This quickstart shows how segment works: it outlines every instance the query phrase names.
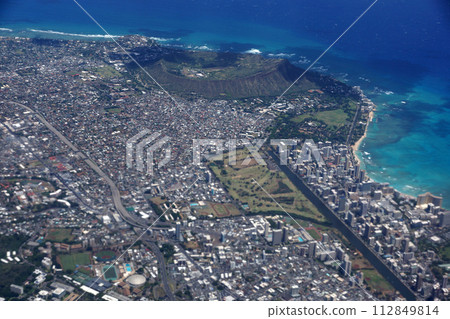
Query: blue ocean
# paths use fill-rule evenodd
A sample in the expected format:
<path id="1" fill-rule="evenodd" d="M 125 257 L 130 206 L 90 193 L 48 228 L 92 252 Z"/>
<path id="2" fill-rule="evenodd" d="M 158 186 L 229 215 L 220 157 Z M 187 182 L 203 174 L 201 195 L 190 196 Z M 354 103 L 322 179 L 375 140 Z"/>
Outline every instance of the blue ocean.
<path id="1" fill-rule="evenodd" d="M 444 197 L 444 206 L 450 207 L 450 2 L 446 0 L 379 0 L 367 13 L 319 62 L 314 69 L 334 76 L 351 85 L 359 85 L 378 106 L 366 138 L 361 145 L 359 154 L 370 176 L 376 181 L 389 183 L 402 192 L 415 195 L 428 191 Z M 374 0 L 287 0 L 283 1 L 271 0 L 168 0 L 164 1 L 132 0 L 77 0 L 111 35 L 140 34 L 153 37 L 164 45 L 203 50 L 217 50 L 260 53 L 267 56 L 285 57 L 298 66 L 306 67 L 328 47 Z M 73 0 L 2 0 L 0 4 L 0 36 L 15 36 L 94 39 L 105 38 L 104 32 L 87 16 Z"/>

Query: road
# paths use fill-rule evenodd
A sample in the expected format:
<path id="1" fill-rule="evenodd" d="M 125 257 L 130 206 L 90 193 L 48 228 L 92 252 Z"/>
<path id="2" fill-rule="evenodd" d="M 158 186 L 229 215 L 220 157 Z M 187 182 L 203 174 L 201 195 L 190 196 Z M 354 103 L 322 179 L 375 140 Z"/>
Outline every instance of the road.
<path id="1" fill-rule="evenodd" d="M 323 200 L 323 199 L 313 192 L 307 184 L 286 165 L 279 165 L 280 169 L 284 172 L 291 181 L 317 208 L 325 216 L 333 223 L 333 226 L 340 230 L 343 235 L 363 254 L 385 279 L 390 283 L 409 301 L 420 299 L 412 290 L 399 276 L 395 271 L 388 266 L 380 256 L 380 255 L 364 242 L 360 236 L 333 212 Z M 280 160 L 275 153 L 271 151 L 268 151 L 269 155 L 273 158 L 276 163 Z"/>
<path id="2" fill-rule="evenodd" d="M 144 226 L 135 220 L 135 219 L 125 208 L 122 203 L 119 190 L 115 184 L 107 174 L 101 170 L 99 166 L 85 154 L 81 151 L 60 132 L 43 117 L 40 113 L 25 105 L 20 103 L 10 101 L 6 103 L 17 105 L 25 109 L 34 115 L 52 132 L 75 153 L 78 153 L 88 166 L 92 169 L 101 177 L 105 180 L 110 188 L 115 209 L 117 211 L 124 221 L 133 226 L 142 228 L 146 226 Z"/>
<path id="3" fill-rule="evenodd" d="M 196 262 L 182 246 L 179 242 L 173 242 L 186 257 L 197 269 L 202 275 L 199 278 L 211 280 L 210 276 L 206 274 L 202 267 Z M 235 293 L 228 288 L 229 287 L 224 287 L 224 291 L 226 292 L 237 300 L 241 297 Z"/>
<path id="4" fill-rule="evenodd" d="M 359 103 L 358 103 L 356 112 L 355 113 L 354 117 L 352 121 L 351 128 L 350 126 L 349 132 L 347 136 L 346 143 L 346 144 L 350 149 L 350 144 L 349 146 L 350 140 L 353 134 L 353 130 L 355 126 L 356 122 L 360 115 L 361 111 L 361 107 Z"/>
<path id="5" fill-rule="evenodd" d="M 144 237 L 144 244 L 148 246 L 156 256 L 158 263 L 162 281 L 163 283 L 164 289 L 169 300 L 173 301 L 177 299 L 175 297 L 169 286 L 168 281 L 167 271 L 164 257 L 161 252 L 158 246 L 151 240 L 147 237 Z"/>
<path id="6" fill-rule="evenodd" d="M 73 151 L 79 155 L 86 163 L 87 165 L 106 181 L 110 188 L 114 205 L 116 210 L 125 222 L 135 227 L 145 229 L 148 227 L 135 219 L 125 208 L 122 203 L 119 190 L 115 184 L 106 173 L 101 170 L 99 166 L 78 148 L 71 142 L 59 131 L 43 117 L 40 113 L 25 105 L 15 102 L 6 102 L 22 107 L 34 115 L 52 132 Z M 156 256 L 160 270 L 163 285 L 167 295 L 170 300 L 177 300 L 172 292 L 168 283 L 168 276 L 165 261 L 163 256 L 156 244 L 147 237 L 144 237 L 146 245 L 153 251 Z M 182 247 L 178 245 L 185 255 L 204 276 L 203 270 Z M 236 299 L 240 297 L 227 289 L 226 290 Z"/>
<path id="7" fill-rule="evenodd" d="M 97 210 L 91 206 L 84 200 L 83 196 L 70 186 L 67 182 L 53 167 L 49 165 L 35 153 L 31 147 L 23 142 L 24 137 L 18 137 L 25 149 L 26 148 L 32 155 L 33 153 L 34 158 L 40 162 L 43 166 L 47 168 L 50 173 L 51 174 L 55 176 L 65 187 L 73 193 L 82 204 L 93 211 Z M 14 133 L 8 126 L 3 123 L 1 123 L 10 133 L 14 135 Z"/>
<path id="8" fill-rule="evenodd" d="M 15 102 L 7 102 L 21 107 L 33 114 L 52 132 L 73 151 L 79 155 L 86 163 L 87 165 L 106 181 L 110 188 L 113 200 L 114 206 L 116 210 L 124 221 L 130 225 L 142 229 L 146 229 L 148 226 L 136 220 L 125 208 L 122 203 L 119 190 L 115 184 L 107 174 L 101 170 L 99 166 L 71 142 L 60 132 L 43 117 L 40 113 L 25 105 Z M 169 287 L 166 268 L 165 261 L 158 247 L 152 242 L 147 242 L 151 249 L 155 254 L 159 265 L 163 284 L 167 295 L 170 300 L 175 300 L 175 297 Z"/>

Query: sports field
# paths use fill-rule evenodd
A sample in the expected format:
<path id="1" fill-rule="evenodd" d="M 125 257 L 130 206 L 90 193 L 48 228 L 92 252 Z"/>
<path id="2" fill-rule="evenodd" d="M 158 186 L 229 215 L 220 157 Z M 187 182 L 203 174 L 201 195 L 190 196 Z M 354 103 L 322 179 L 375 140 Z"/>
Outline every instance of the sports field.
<path id="1" fill-rule="evenodd" d="M 56 258 L 60 261 L 59 262 L 64 270 L 73 271 L 77 269 L 77 266 L 83 266 L 91 264 L 90 254 L 86 252 L 82 252 L 84 253 L 75 253 L 64 255 L 60 255 Z"/>
<path id="2" fill-rule="evenodd" d="M 114 260 L 116 257 L 116 255 L 114 251 L 108 250 L 103 250 L 98 252 L 97 252 L 93 255 L 96 257 L 97 261 L 102 262 Z"/>
<path id="3" fill-rule="evenodd" d="M 116 270 L 115 266 L 110 267 L 110 265 L 105 265 L 102 270 L 104 274 L 103 277 L 104 275 L 105 280 L 109 280 L 113 281 L 118 279 L 117 271 Z"/>
<path id="4" fill-rule="evenodd" d="M 240 215 L 241 213 L 237 207 L 230 203 L 214 203 L 208 202 L 206 205 L 198 210 L 198 213 L 203 216 L 213 215 L 215 217 L 220 218 Z"/>
<path id="5" fill-rule="evenodd" d="M 62 228 L 53 228 L 48 231 L 48 232 L 45 238 L 46 240 L 54 242 L 60 242 L 71 241 L 75 238 L 72 234 L 72 229 Z"/>

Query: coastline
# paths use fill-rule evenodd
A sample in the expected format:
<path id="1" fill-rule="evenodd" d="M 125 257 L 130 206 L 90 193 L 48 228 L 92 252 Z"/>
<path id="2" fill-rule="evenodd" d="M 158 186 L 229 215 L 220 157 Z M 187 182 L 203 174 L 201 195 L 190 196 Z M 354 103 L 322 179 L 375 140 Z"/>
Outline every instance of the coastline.
<path id="1" fill-rule="evenodd" d="M 377 108 L 376 104 L 364 94 L 360 88 L 361 95 L 364 101 L 369 104 L 369 108 L 370 110 L 366 118 L 364 133 L 351 147 L 354 159 L 359 165 L 363 164 L 362 159 L 357 154 L 363 141 L 367 136 L 369 126 L 373 119 Z M 83 37 L 82 41 L 110 41 L 110 37 L 91 34 L 83 34 L 67 33 L 48 30 L 49 31 L 35 30 L 33 31 L 41 31 L 49 35 L 54 35 L 56 40 L 71 41 L 80 41 L 79 36 Z M 159 45 L 178 48 L 179 50 L 180 46 L 173 46 L 172 44 L 162 43 L 167 39 L 161 38 L 150 37 L 143 35 L 139 35 L 156 41 Z M 36 37 L 29 35 L 21 35 L 12 34 L 4 36 L 0 36 L 0 38 L 17 38 L 28 39 L 28 40 L 36 38 Z M 399 191 L 404 197 L 416 198 L 417 196 L 408 194 L 403 191 Z M 196 47 L 182 47 L 183 50 L 202 50 Z M 11 32 L 12 29 L 3 28 L 0 31 Z M 124 35 L 113 35 L 113 37 L 121 37 Z M 369 173 L 367 176 L 372 180 L 373 180 Z M 50 36 L 44 38 L 52 39 L 52 37 Z M 216 52 L 221 50 L 212 50 Z M 70 38 L 65 38 L 66 35 Z M 367 114 L 366 110 L 365 114 Z"/>
<path id="2" fill-rule="evenodd" d="M 368 115 L 367 120 L 366 126 L 364 132 L 364 133 L 351 147 L 354 157 L 355 160 L 358 165 L 362 165 L 362 160 L 358 157 L 357 152 L 359 149 L 363 141 L 367 136 L 368 128 L 374 117 L 376 109 L 376 105 L 369 99 L 364 95 L 363 96 L 364 98 L 371 103 L 372 107 L 372 108 Z M 407 194 L 396 189 L 401 195 L 407 198 L 415 199 L 418 197 L 413 195 Z M 368 174 L 369 180 L 374 180 L 369 176 Z"/>
<path id="3" fill-rule="evenodd" d="M 361 144 L 366 137 L 367 136 L 368 128 L 374 117 L 374 113 L 376 110 L 374 107 L 369 113 L 367 120 L 366 126 L 363 134 L 358 141 L 357 141 L 351 146 L 354 156 L 355 159 L 359 165 L 361 164 L 361 160 L 358 156 L 356 152 L 358 151 Z"/>

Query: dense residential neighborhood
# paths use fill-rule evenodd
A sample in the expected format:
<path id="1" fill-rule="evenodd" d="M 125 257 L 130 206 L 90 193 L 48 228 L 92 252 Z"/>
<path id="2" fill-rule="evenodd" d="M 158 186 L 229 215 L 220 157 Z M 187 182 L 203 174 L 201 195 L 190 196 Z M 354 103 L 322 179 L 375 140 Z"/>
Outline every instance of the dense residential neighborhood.
<path id="1" fill-rule="evenodd" d="M 261 97 L 208 99 L 191 92 L 173 97 L 130 69 L 130 56 L 124 55 L 113 42 L 11 38 L 0 38 L 0 298 L 10 300 L 406 300 L 448 300 L 447 275 L 450 259 L 448 248 L 450 213 L 442 207 L 442 198 L 428 193 L 415 198 L 400 193 L 389 185 L 371 180 L 357 160 L 351 147 L 362 135 L 370 120 L 374 106 L 358 88 L 345 88 L 327 80 L 327 89 L 344 96 L 347 104 L 342 113 L 338 103 L 329 99 L 327 90 L 307 89 L 304 94 L 289 95 L 269 107 Z M 170 50 L 145 37 L 129 36 L 118 41 L 138 59 L 153 59 L 170 54 Z M 326 117 L 327 112 L 344 117 L 346 124 L 333 131 Z M 382 267 L 389 269 L 408 294 L 404 294 L 383 276 Z M 370 253 L 368 258 L 342 230 L 347 228 Z M 279 122 L 286 114 L 300 119 L 288 128 L 280 128 Z M 347 225 L 337 227 L 321 210 L 327 210 Z M 311 193 L 302 195 L 294 179 L 300 180 Z M 233 168 L 229 156 L 237 149 L 238 161 Z M 276 137 L 278 142 L 255 146 L 269 137 Z M 263 166 L 254 157 L 256 150 L 262 156 Z M 378 258 L 381 266 L 372 265 L 371 258 Z M 325 208 L 316 208 L 315 200 L 319 200 Z M 332 131 L 339 137 L 329 142 Z M 159 146 L 149 151 L 150 144 Z"/>

